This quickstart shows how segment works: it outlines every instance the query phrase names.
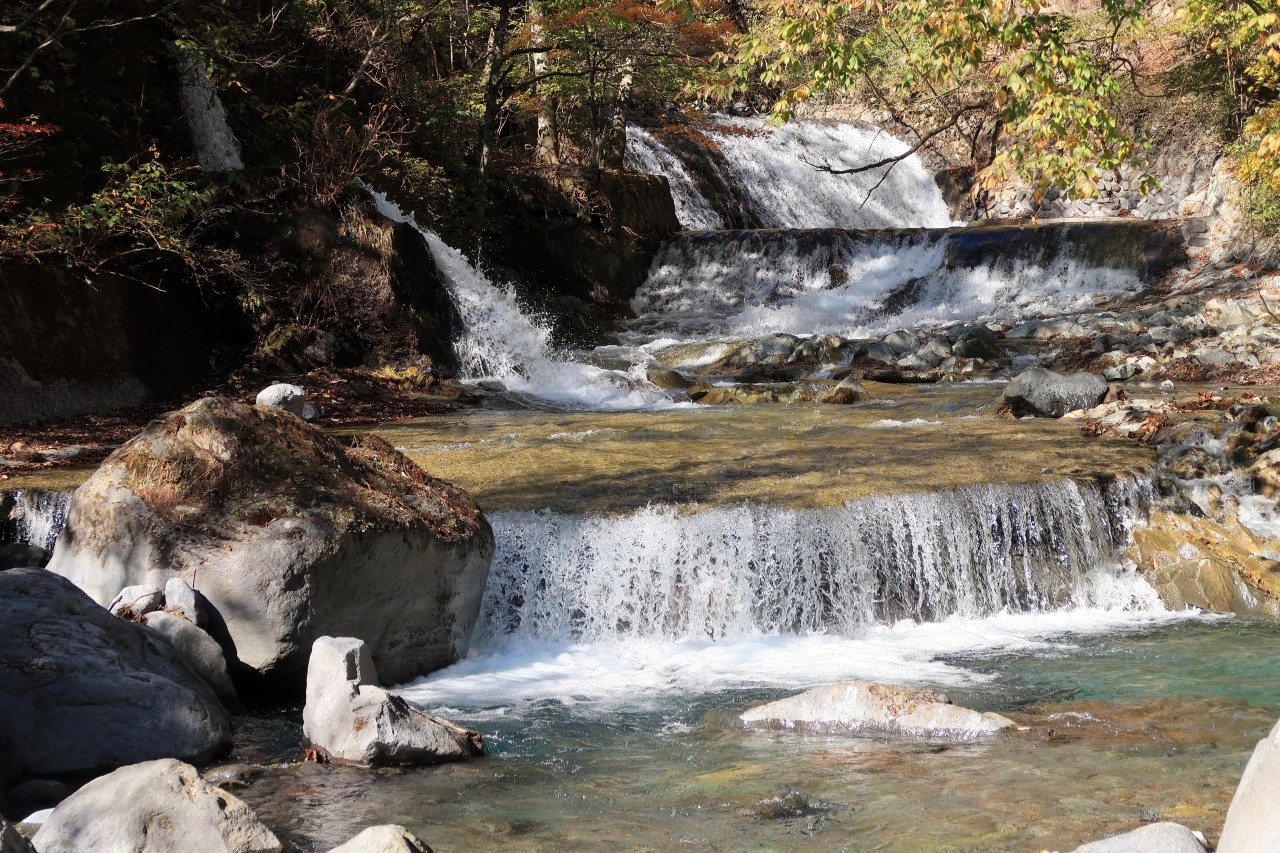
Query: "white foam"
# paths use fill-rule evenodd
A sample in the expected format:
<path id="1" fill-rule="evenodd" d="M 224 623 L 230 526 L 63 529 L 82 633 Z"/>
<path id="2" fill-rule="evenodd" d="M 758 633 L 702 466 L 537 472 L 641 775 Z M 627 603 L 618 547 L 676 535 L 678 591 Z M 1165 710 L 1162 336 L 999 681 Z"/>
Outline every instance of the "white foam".
<path id="1" fill-rule="evenodd" d="M 496 286 L 459 251 L 447 245 L 434 233 L 417 225 L 413 215 L 406 216 L 381 193 L 372 193 L 380 212 L 394 221 L 410 223 L 423 235 L 460 316 L 463 330 L 455 345 L 465 379 L 472 381 L 498 380 L 508 391 L 560 408 L 599 410 L 628 410 L 677 406 L 670 397 L 645 380 L 642 365 L 628 372 L 609 370 L 559 357 L 551 350 L 551 329 L 523 311 L 513 291 Z"/>
<path id="2" fill-rule="evenodd" d="M 709 125 L 699 128 L 718 149 L 718 156 L 706 158 L 702 168 L 715 169 L 765 228 L 905 227 L 942 227 L 954 224 L 938 186 L 918 156 L 912 155 L 892 167 L 841 176 L 820 170 L 822 166 L 836 171 L 859 167 L 907 152 L 910 146 L 883 130 L 849 124 L 796 120 L 773 129 L 761 118 L 742 119 L 718 114 Z M 667 176 L 681 223 L 687 230 L 706 230 L 724 227 L 722 218 L 699 191 L 680 159 L 644 129 L 633 127 L 628 129 L 628 165 L 638 171 Z"/>
<path id="3" fill-rule="evenodd" d="M 813 633 L 800 636 L 753 636 L 715 642 L 704 640 L 537 644 L 471 654 L 467 659 L 397 690 L 404 698 L 423 707 L 478 708 L 506 707 L 551 699 L 596 707 L 644 706 L 670 696 L 719 692 L 739 688 L 803 688 L 843 680 L 869 680 L 901 685 L 955 687 L 979 684 L 988 677 L 939 659 L 950 656 L 1039 651 L 1070 645 L 1072 638 L 1196 618 L 1194 611 L 1169 612 L 1155 602 L 1148 607 L 1095 607 L 1034 614 L 1003 613 L 981 619 L 954 617 L 941 622 L 872 627 L 855 638 Z M 1131 601 L 1137 589 L 1121 595 Z"/>

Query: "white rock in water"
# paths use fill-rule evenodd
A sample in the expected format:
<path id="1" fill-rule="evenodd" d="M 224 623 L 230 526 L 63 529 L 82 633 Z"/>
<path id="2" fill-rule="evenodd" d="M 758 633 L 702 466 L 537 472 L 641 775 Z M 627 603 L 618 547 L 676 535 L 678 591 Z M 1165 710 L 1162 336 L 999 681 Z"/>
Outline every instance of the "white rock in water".
<path id="1" fill-rule="evenodd" d="M 983 713 L 953 705 L 945 695 L 937 692 L 865 682 L 842 682 L 809 691 L 750 709 L 740 716 L 744 724 L 754 727 L 805 729 L 828 733 L 852 732 L 865 728 L 883 729 L 911 734 L 962 737 L 995 734 L 1014 725 L 1013 721 L 993 713 Z"/>
<path id="2" fill-rule="evenodd" d="M 1227 812 L 1225 823 L 1217 847 L 1217 853 L 1272 853 L 1280 849 L 1280 774 L 1280 722 L 1277 722 L 1266 738 L 1258 742 L 1241 778 Z"/>
<path id="3" fill-rule="evenodd" d="M 401 698 L 377 686 L 377 675 L 367 644 L 356 638 L 320 637 L 314 642 L 308 668 L 304 714 L 304 737 L 310 746 L 324 752 L 331 760 L 367 766 L 418 765 L 469 758 L 483 753 L 482 735 L 414 708 Z"/>
<path id="4" fill-rule="evenodd" d="M 347 842 L 330 851 L 330 853 L 432 853 L 430 847 L 402 826 L 394 825 L 382 825 L 368 828 Z"/>
<path id="5" fill-rule="evenodd" d="M 54 810 L 32 841 L 38 853 L 194 853 L 278 853 L 282 848 L 273 833 L 260 823 L 251 809 L 236 797 L 204 781 L 194 767 L 173 759 L 163 759 L 124 767 L 86 784 Z"/>
<path id="6" fill-rule="evenodd" d="M 176 613 L 200 628 L 205 628 L 205 612 L 200 597 L 192 587 L 182 579 L 174 577 L 166 582 L 164 591 L 165 609 Z"/>
<path id="7" fill-rule="evenodd" d="M 154 585 L 142 584 L 125 587 L 109 603 L 108 608 L 112 614 L 117 615 L 127 607 L 136 615 L 141 616 L 161 609 L 165 602 L 164 594 Z"/>
<path id="8" fill-rule="evenodd" d="M 282 409 L 301 418 L 304 417 L 306 402 L 304 390 L 298 386 L 290 384 L 276 383 L 260 391 L 256 398 L 256 404 L 262 406 L 269 406 Z"/>
<path id="9" fill-rule="evenodd" d="M 1166 379 L 1159 384 L 1158 390 L 1163 391 L 1170 392 L 1175 390 L 1175 383 L 1171 380 Z"/>
<path id="10" fill-rule="evenodd" d="M 1075 853 L 1204 853 L 1204 837 L 1180 824 L 1169 822 L 1162 822 L 1148 825 L 1127 833 L 1088 843 L 1076 848 Z"/>

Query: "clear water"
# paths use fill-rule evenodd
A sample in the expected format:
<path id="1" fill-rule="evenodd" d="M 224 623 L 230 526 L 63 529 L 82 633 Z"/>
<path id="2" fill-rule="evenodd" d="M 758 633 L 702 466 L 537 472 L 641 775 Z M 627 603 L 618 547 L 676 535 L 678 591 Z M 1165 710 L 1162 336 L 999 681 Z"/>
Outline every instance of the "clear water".
<path id="1" fill-rule="evenodd" d="M 1247 755 L 1280 710 L 1280 625 L 1225 619 L 1162 619 L 1081 631 L 1064 624 L 1001 643 L 997 625 L 954 625 L 952 641 L 915 652 L 934 669 L 917 668 L 906 681 L 943 687 L 959 703 L 1008 714 L 1027 730 L 995 740 L 960 742 L 742 732 L 729 725 L 725 709 L 794 692 L 814 672 L 829 678 L 831 666 L 823 656 L 796 657 L 790 685 L 716 684 L 625 700 L 511 697 L 446 671 L 439 698 L 455 718 L 483 731 L 492 754 L 480 761 L 436 768 L 376 771 L 294 764 L 276 769 L 240 793 L 295 851 L 324 851 L 369 824 L 405 823 L 440 851 L 692 850 L 697 851 L 940 851 L 1071 850 L 1079 843 L 1155 820 L 1177 820 L 1215 838 Z M 236 758 L 263 761 L 296 760 L 299 722 L 292 718 L 248 718 L 240 724 Z M 774 817 L 759 803 L 796 791 L 806 797 L 809 814 Z M 866 674 L 854 657 L 845 676 Z M 983 640 L 964 647 L 963 634 Z"/>

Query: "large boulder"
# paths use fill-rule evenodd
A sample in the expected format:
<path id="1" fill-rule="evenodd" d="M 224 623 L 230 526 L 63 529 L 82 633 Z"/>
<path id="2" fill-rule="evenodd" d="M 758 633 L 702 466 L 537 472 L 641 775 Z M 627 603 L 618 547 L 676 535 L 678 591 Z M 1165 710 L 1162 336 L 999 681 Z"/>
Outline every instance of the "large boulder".
<path id="1" fill-rule="evenodd" d="M 1070 411 L 1092 408 L 1100 403 L 1107 394 L 1107 383 L 1099 377 L 1088 373 L 1078 373 L 1064 376 L 1038 367 L 1025 369 L 1005 387 L 1002 397 L 1005 403 L 1010 406 L 1014 414 L 1020 417 L 1027 416 L 1058 418 Z"/>
<path id="2" fill-rule="evenodd" d="M 432 853 L 431 847 L 401 825 L 382 825 L 368 828 L 347 842 L 330 851 L 330 853 Z"/>
<path id="3" fill-rule="evenodd" d="M 482 735 L 414 708 L 399 697 L 377 686 L 377 673 L 366 643 L 354 638 L 321 637 L 315 641 L 309 664 L 304 712 L 304 737 L 308 745 L 333 761 L 368 766 L 425 765 L 483 755 Z"/>
<path id="4" fill-rule="evenodd" d="M 1180 823 L 1162 822 L 1147 825 L 1130 832 L 1081 845 L 1072 853 L 1204 853 L 1205 848 L 1201 837 Z M 1218 851 L 1222 853 L 1223 849 L 1220 845 Z M 1257 848 L 1270 850 L 1276 848 Z"/>
<path id="5" fill-rule="evenodd" d="M 993 713 L 983 713 L 954 705 L 948 697 L 939 692 L 872 683 L 851 681 L 816 688 L 797 695 L 751 708 L 739 716 L 746 727 L 794 729 L 827 733 L 849 733 L 868 728 L 918 735 L 956 737 L 964 738 L 998 733 L 1013 726 L 1013 721 Z"/>
<path id="6" fill-rule="evenodd" d="M 277 853 L 283 848 L 272 832 L 262 825 L 250 808 L 236 797 L 204 781 L 194 767 L 171 758 L 128 766 L 89 782 L 57 807 L 31 840 L 38 853 L 195 853 Z"/>
<path id="7" fill-rule="evenodd" d="M 1280 808 L 1276 807 L 1280 799 L 1280 722 L 1277 722 L 1266 738 L 1258 742 L 1241 778 L 1227 812 L 1225 823 L 1216 849 L 1218 853 L 1271 853 L 1280 849 Z"/>
<path id="8" fill-rule="evenodd" d="M 166 611 L 154 611 L 145 616 L 146 625 L 166 637 L 172 645 L 180 660 L 212 689 L 224 707 L 232 713 L 242 713 L 244 709 L 240 702 L 229 673 L 222 648 L 212 636 L 183 617 Z"/>
<path id="9" fill-rule="evenodd" d="M 0 733 L 0 774 L 23 777 L 71 775 L 103 770 L 158 757 L 180 757 L 195 761 L 207 760 L 231 744 L 229 717 L 210 688 L 181 663 L 170 643 L 151 629 L 113 616 L 67 580 L 45 570 L 25 568 L 0 573 Z"/>
<path id="10" fill-rule="evenodd" d="M 146 584 L 162 588 L 178 576 L 203 595 L 211 632 L 236 660 L 265 677 L 264 687 L 300 695 L 312 639 L 330 633 L 366 639 L 383 677 L 399 683 L 450 664 L 467 652 L 495 543 L 489 525 L 466 492 L 431 477 L 381 439 L 369 435 L 344 439 L 324 433 L 277 408 L 206 398 L 160 418 L 112 454 L 72 498 L 67 526 L 59 538 L 50 569 L 72 580 L 99 602 L 107 602 L 124 586 Z"/>

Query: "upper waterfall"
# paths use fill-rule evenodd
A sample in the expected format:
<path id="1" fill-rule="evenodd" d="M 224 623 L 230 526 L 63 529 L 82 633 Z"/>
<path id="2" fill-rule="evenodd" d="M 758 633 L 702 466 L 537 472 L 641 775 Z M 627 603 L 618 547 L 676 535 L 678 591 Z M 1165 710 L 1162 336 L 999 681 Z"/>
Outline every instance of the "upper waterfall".
<path id="1" fill-rule="evenodd" d="M 688 230 L 712 230 L 735 227 L 816 228 L 943 227 L 954 224 L 940 190 L 919 157 L 912 155 L 893 165 L 853 174 L 835 174 L 905 153 L 910 146 L 883 130 L 844 123 L 797 121 L 770 128 L 762 118 L 742 119 L 717 115 L 709 128 L 697 128 L 702 143 L 681 139 L 666 140 L 636 125 L 628 128 L 628 166 L 637 171 L 667 176 L 681 224 Z M 746 221 L 733 222 L 709 195 L 727 196 L 719 200 L 720 207 L 733 206 Z"/>

